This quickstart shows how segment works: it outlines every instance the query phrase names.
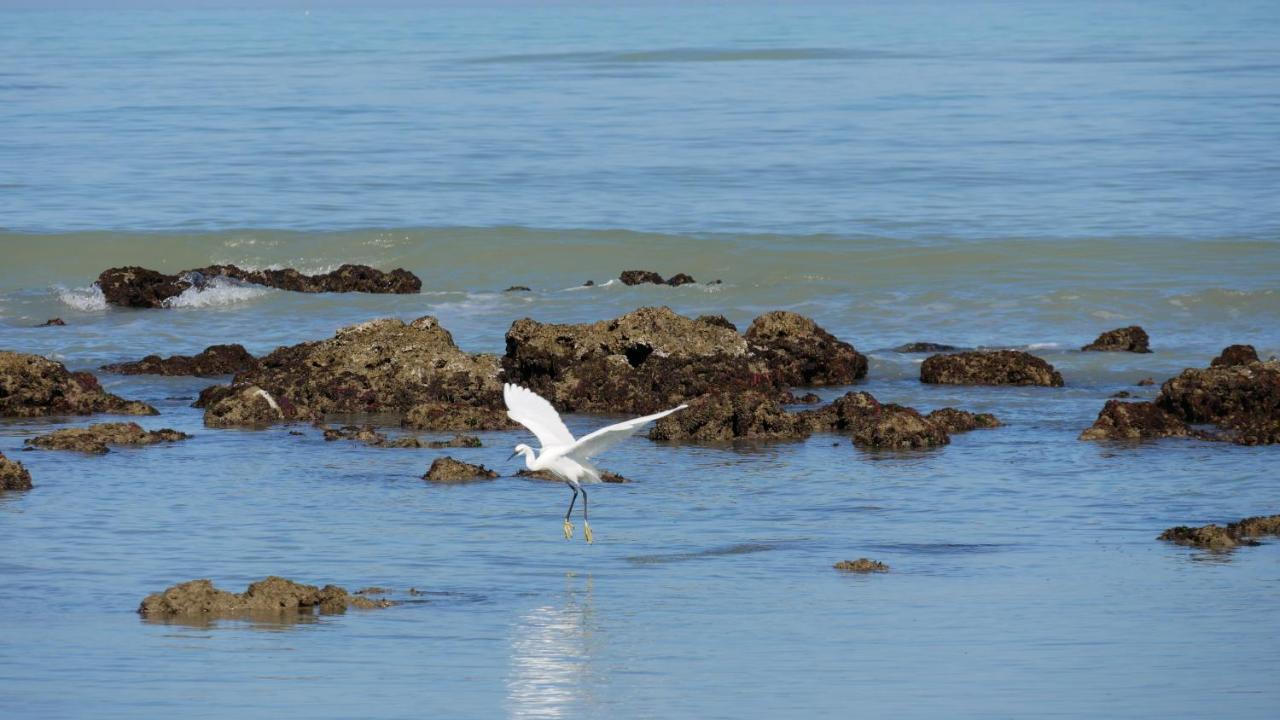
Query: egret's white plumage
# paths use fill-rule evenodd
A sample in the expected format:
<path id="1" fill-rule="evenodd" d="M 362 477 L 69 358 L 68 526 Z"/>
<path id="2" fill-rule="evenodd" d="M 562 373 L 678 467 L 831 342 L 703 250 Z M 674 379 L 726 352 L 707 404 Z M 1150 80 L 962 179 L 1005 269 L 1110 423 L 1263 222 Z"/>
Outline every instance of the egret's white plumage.
<path id="1" fill-rule="evenodd" d="M 587 519 L 586 492 L 581 485 L 601 482 L 599 470 L 590 463 L 591 459 L 612 446 L 632 435 L 645 425 L 687 407 L 683 404 L 678 407 L 601 428 L 576 440 L 560 418 L 559 414 L 547 400 L 525 388 L 509 383 L 504 385 L 504 399 L 508 409 L 508 416 L 528 429 L 537 437 L 542 447 L 539 452 L 524 444 L 517 445 L 512 456 L 523 455 L 528 469 L 535 471 L 545 470 L 564 480 L 575 492 L 564 521 L 566 540 L 572 536 L 572 525 L 569 518 L 579 491 L 583 496 L 584 533 L 588 542 L 592 542 L 592 534 Z"/>

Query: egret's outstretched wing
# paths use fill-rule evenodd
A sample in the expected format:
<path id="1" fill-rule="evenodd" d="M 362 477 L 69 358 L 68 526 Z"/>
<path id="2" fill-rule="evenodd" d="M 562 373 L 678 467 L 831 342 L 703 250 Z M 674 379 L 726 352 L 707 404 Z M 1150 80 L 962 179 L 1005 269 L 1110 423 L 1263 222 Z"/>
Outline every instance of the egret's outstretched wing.
<path id="1" fill-rule="evenodd" d="M 561 419 L 558 413 L 548 401 L 530 390 L 507 382 L 504 386 L 504 400 L 508 410 L 508 416 L 528 429 L 537 437 L 543 448 L 571 445 L 576 441 Z"/>
<path id="2" fill-rule="evenodd" d="M 570 450 L 566 452 L 565 456 L 581 462 L 585 462 L 617 443 L 632 435 L 645 425 L 687 407 L 683 404 L 677 407 L 651 415 L 635 418 L 599 429 L 579 439 Z"/>

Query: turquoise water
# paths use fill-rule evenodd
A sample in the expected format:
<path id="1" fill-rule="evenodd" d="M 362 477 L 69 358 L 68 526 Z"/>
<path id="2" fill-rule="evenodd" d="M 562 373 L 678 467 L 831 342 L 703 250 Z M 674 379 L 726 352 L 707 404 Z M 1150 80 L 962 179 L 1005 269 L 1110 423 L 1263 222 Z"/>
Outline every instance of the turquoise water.
<path id="1" fill-rule="evenodd" d="M 1154 541 L 1164 527 L 1280 512 L 1274 449 L 1169 440 L 1137 446 L 1077 442 L 1110 394 L 1205 363 L 1228 343 L 1280 355 L 1280 50 L 1280 12 L 1273 3 L 877 3 L 784 5 L 449 4 L 362 10 L 281 5 L 272 10 L 0 11 L 0 348 L 47 354 L 75 369 L 240 341 L 257 354 L 375 317 L 437 315 L 465 350 L 499 352 L 513 320 L 590 321 L 661 303 L 687 314 L 722 313 L 742 327 L 768 309 L 802 311 L 871 357 L 867 389 L 885 402 L 996 412 L 1006 427 L 960 435 L 939 451 L 864 453 L 836 435 L 773 444 L 662 445 L 638 437 L 601 461 L 634 481 L 591 491 L 596 545 L 562 540 L 563 486 L 513 479 L 443 488 L 419 480 L 438 452 L 327 443 L 308 425 L 257 432 L 205 429 L 189 400 L 211 380 L 99 375 L 109 389 L 161 408 L 142 424 L 193 432 L 189 442 L 95 456 L 19 451 L 25 438 L 83 418 L 0 420 L 0 449 L 29 466 L 37 488 L 0 498 L 0 716 L 53 718 L 189 716 L 620 718 L 639 717 L 1272 717 L 1278 700 L 1280 543 L 1215 556 Z M 425 281 L 421 296 L 308 295 L 236 287 L 190 297 L 166 312 L 108 309 L 89 284 L 104 267 L 133 263 L 173 271 L 218 262 L 325 270 L 347 261 L 410 269 Z M 233 590 L 270 573 L 306 582 L 395 588 L 406 605 L 298 622 L 222 621 L 202 626 L 142 622 L 133 612 L 143 595 L 200 576 Z M 924 341 L 1029 348 L 1064 372 L 1065 389 L 934 387 L 917 382 L 919 359 L 887 348 Z M 1101 330 L 1138 323 L 1152 334 L 1152 355 L 1080 354 Z M 671 288 L 603 283 L 629 267 L 724 281 Z M 498 469 L 522 433 L 485 433 L 485 447 L 447 452 Z M 893 566 L 883 577 L 840 576 L 830 565 L 865 555 Z M 575 433 L 608 418 L 570 416 Z M 66 328 L 29 327 L 60 315 Z"/>

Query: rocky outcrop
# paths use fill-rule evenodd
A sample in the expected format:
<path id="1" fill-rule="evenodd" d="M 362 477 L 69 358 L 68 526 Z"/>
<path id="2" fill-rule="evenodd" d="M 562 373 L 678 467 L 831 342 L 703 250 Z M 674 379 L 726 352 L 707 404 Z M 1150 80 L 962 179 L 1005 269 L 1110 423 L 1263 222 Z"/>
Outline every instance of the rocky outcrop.
<path id="1" fill-rule="evenodd" d="M 722 315 L 703 314 L 699 316 L 696 321 L 706 323 L 728 329 L 735 332 L 737 331 L 737 326 Z"/>
<path id="2" fill-rule="evenodd" d="M 108 445 L 127 446 L 142 446 L 184 440 L 190 438 L 188 434 L 170 429 L 147 431 L 136 423 L 101 423 L 79 428 L 62 429 L 26 440 L 25 444 L 33 448 L 76 451 L 95 454 L 104 454 L 110 451 Z"/>
<path id="3" fill-rule="evenodd" d="M 688 408 L 660 419 L 649 432 L 650 439 L 665 441 L 726 441 L 736 439 L 801 439 L 809 433 L 808 426 L 796 415 L 787 412 L 779 402 L 761 393 L 747 391 L 741 393 L 706 395 L 690 401 Z"/>
<path id="4" fill-rule="evenodd" d="M 979 351 L 935 355 L 926 359 L 921 366 L 921 381 L 926 383 L 951 384 L 1042 386 L 1059 387 L 1064 385 L 1062 376 L 1052 365 L 1042 359 L 1023 351 L 1009 350 Z"/>
<path id="5" fill-rule="evenodd" d="M 948 434 L 962 433 L 978 429 L 987 429 L 1001 427 L 1001 423 L 995 415 L 988 413 L 977 413 L 948 407 L 944 407 L 931 412 L 925 417 L 930 421 L 941 426 Z"/>
<path id="6" fill-rule="evenodd" d="M 641 284 L 654 284 L 676 286 L 697 282 L 694 278 L 684 273 L 679 273 L 666 280 L 658 273 L 646 270 L 627 270 L 622 272 L 619 278 L 623 284 L 630 286 Z"/>
<path id="7" fill-rule="evenodd" d="M 1258 545 L 1257 537 L 1280 535 L 1280 515 L 1249 517 L 1222 527 L 1214 524 L 1199 527 L 1179 526 L 1165 530 L 1158 539 L 1191 546 L 1217 550 L 1225 550 L 1244 545 Z"/>
<path id="8" fill-rule="evenodd" d="M 150 374 L 170 376 L 195 376 L 206 377 L 233 374 L 250 370 L 257 366 L 257 360 L 239 344 L 212 345 L 195 356 L 174 355 L 164 359 L 157 355 L 150 355 L 138 361 L 114 364 L 103 366 L 101 370 L 122 374 Z"/>
<path id="9" fill-rule="evenodd" d="M 1211 361 L 1211 367 L 1217 367 L 1241 365 L 1247 365 L 1260 360 L 1255 348 L 1251 345 L 1235 344 L 1223 349 L 1220 355 Z"/>
<path id="10" fill-rule="evenodd" d="M 894 404 L 883 404 L 878 410 L 863 417 L 854 424 L 852 435 L 853 444 L 863 449 L 914 450 L 943 446 L 950 443 L 949 435 L 943 427 L 930 421 L 914 409 Z"/>
<path id="11" fill-rule="evenodd" d="M 808 318 L 789 311 L 773 311 L 757 317 L 751 324 L 745 334 L 746 339 L 763 359 L 781 384 L 796 386 L 835 385 L 850 384 L 866 376 L 868 367 L 867 359 L 849 344 L 839 340 Z"/>
<path id="12" fill-rule="evenodd" d="M 860 559 L 850 561 L 850 560 L 841 561 L 833 565 L 834 569 L 845 572 L 862 573 L 884 573 L 889 572 L 890 568 L 887 564 L 866 558 L 858 558 Z"/>
<path id="13" fill-rule="evenodd" d="M 402 269 L 384 272 L 365 265 L 346 264 L 329 273 L 306 275 L 294 269 L 262 270 L 246 270 L 233 265 L 217 265 L 170 274 L 135 266 L 106 269 L 96 281 L 108 303 L 127 307 L 154 308 L 167 307 L 166 301 L 193 287 L 201 289 L 217 277 L 229 278 L 237 281 L 291 291 L 312 293 L 325 292 L 349 292 L 415 294 L 421 291 L 421 281 L 411 273 Z"/>
<path id="14" fill-rule="evenodd" d="M 367 609 L 389 607 L 393 602 L 348 593 L 344 588 L 329 584 L 321 588 L 274 576 L 270 576 L 253 584 L 244 593 L 233 593 L 218 589 L 207 579 L 195 580 L 175 585 L 161 592 L 148 595 L 138 608 L 138 614 L 149 617 L 182 616 L 233 616 L 252 613 L 289 613 L 318 611 L 325 614 L 345 612 L 349 608 Z"/>
<path id="15" fill-rule="evenodd" d="M 908 343 L 892 348 L 892 351 L 905 354 L 922 353 L 938 353 L 951 352 L 957 350 L 957 347 L 949 345 L 929 342 L 915 342 Z"/>
<path id="16" fill-rule="evenodd" d="M 1188 423 L 1213 423 L 1224 429 L 1229 440 L 1244 445 L 1274 444 L 1280 441 L 1280 359 L 1241 365 L 1221 365 L 1204 369 L 1187 369 L 1164 383 L 1155 402 L 1159 407 Z"/>
<path id="17" fill-rule="evenodd" d="M 265 420 L 318 420 L 326 414 L 392 412 L 405 413 L 408 426 L 434 430 L 471 430 L 509 428 L 510 423 L 498 409 L 502 407 L 499 359 L 492 355 L 471 355 L 459 349 L 448 332 L 432 316 L 426 316 L 407 324 L 397 319 L 376 320 L 340 329 L 332 339 L 282 347 L 261 358 L 255 368 L 235 375 L 233 388 L 257 388 L 264 392 L 237 390 L 238 403 L 251 403 L 250 424 L 260 424 Z M 226 404 L 225 390 L 206 391 L 197 405 L 206 406 L 206 424 L 230 425 L 225 417 L 209 423 L 219 404 Z M 474 411 L 481 412 L 479 418 L 466 415 Z"/>
<path id="18" fill-rule="evenodd" d="M 1078 437 L 1082 440 L 1142 440 L 1169 437 L 1185 437 L 1193 434 L 1192 429 L 1184 422 L 1151 402 L 1122 402 L 1114 399 L 1108 401 L 1091 427 L 1087 429 Z"/>
<path id="19" fill-rule="evenodd" d="M 508 331 L 503 366 L 508 381 L 523 385 L 550 400 L 556 408 L 567 412 L 652 413 L 702 395 L 754 391 L 779 399 L 790 385 L 846 383 L 866 374 L 865 358 L 809 320 L 790 313 L 772 313 L 757 320 L 744 338 L 723 323 L 694 320 L 677 314 L 665 307 L 648 307 L 597 323 L 569 325 L 545 324 L 529 319 L 518 320 Z"/>
<path id="20" fill-rule="evenodd" d="M 1139 326 L 1130 326 L 1104 332 L 1093 342 L 1081 348 L 1084 351 L 1126 352 L 1139 353 L 1150 353 L 1148 334 Z"/>
<path id="21" fill-rule="evenodd" d="M 209 427 L 264 427 L 288 419 L 284 409 L 274 396 L 259 386 L 251 384 L 233 386 L 229 392 L 211 393 L 205 408 L 203 423 Z M 202 399 L 206 395 L 202 391 Z"/>
<path id="22" fill-rule="evenodd" d="M 459 483 L 493 479 L 499 477 L 498 473 L 489 469 L 482 465 L 474 465 L 446 456 L 435 459 L 423 479 L 438 483 Z"/>
<path id="23" fill-rule="evenodd" d="M 518 477 L 563 483 L 565 481 L 548 471 L 544 470 L 533 471 L 525 468 L 518 471 L 515 475 Z M 605 483 L 626 483 L 631 481 L 616 473 L 606 470 L 601 470 L 600 475 L 601 481 Z"/>
<path id="24" fill-rule="evenodd" d="M 94 376 L 87 372 L 70 372 L 60 363 L 39 356 L 0 350 L 0 417 L 32 417 L 52 415 L 85 415 L 97 413 L 110 413 L 132 415 L 155 415 L 158 411 L 142 402 L 129 401 L 104 391 Z"/>
<path id="25" fill-rule="evenodd" d="M 33 487 L 29 471 L 19 462 L 7 458 L 0 452 L 0 492 L 11 490 L 28 490 Z"/>

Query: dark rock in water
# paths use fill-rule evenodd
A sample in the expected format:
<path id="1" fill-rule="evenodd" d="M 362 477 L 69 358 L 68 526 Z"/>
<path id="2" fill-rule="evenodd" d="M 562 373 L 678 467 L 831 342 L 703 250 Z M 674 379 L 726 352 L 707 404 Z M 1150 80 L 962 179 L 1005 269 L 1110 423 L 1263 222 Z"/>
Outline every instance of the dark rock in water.
<path id="1" fill-rule="evenodd" d="M 717 315 L 705 314 L 698 317 L 697 321 L 728 329 L 737 332 L 737 327 L 722 315 Z"/>
<path id="2" fill-rule="evenodd" d="M 921 381 L 926 383 L 992 385 L 1026 385 L 1060 387 L 1064 385 L 1062 376 L 1052 365 L 1040 358 L 1025 352 L 1013 350 L 979 351 L 935 355 L 926 359 L 921 365 Z"/>
<path id="3" fill-rule="evenodd" d="M 401 424 L 404 428 L 436 432 L 502 430 L 517 427 L 503 409 L 451 404 L 444 402 L 423 402 L 411 407 L 402 420 Z"/>
<path id="4" fill-rule="evenodd" d="M 322 613 L 343 613 L 349 608 L 370 609 L 388 607 L 395 604 L 389 601 L 351 595 L 343 588 L 329 584 L 323 588 L 297 583 L 274 575 L 248 586 L 244 593 L 233 593 L 218 589 L 207 579 L 195 580 L 173 586 L 164 591 L 147 596 L 137 610 L 142 616 L 231 616 L 248 613 L 313 611 L 318 610 Z"/>
<path id="5" fill-rule="evenodd" d="M 141 446 L 189 439 L 190 435 L 170 429 L 147 431 L 136 423 L 100 423 L 81 428 L 71 428 L 58 430 L 48 434 L 27 439 L 24 443 L 31 447 L 45 449 L 78 451 L 87 453 L 102 454 L 109 452 L 108 445 Z"/>
<path id="6" fill-rule="evenodd" d="M 865 573 L 884 573 L 889 572 L 890 568 L 887 564 L 866 558 L 861 558 L 852 561 L 848 560 L 837 562 L 833 567 L 838 570 L 846 572 Z"/>
<path id="7" fill-rule="evenodd" d="M 415 437 L 389 438 L 371 425 L 357 426 L 349 425 L 338 428 L 324 428 L 324 437 L 325 441 L 348 440 L 362 442 L 373 447 L 408 449 L 474 448 L 483 446 L 480 439 L 473 436 L 457 435 L 446 441 L 428 441 Z"/>
<path id="8" fill-rule="evenodd" d="M 424 477 L 428 481 L 440 483 L 457 483 L 498 478 L 499 474 L 481 465 L 474 465 L 446 456 L 435 459 Z"/>
<path id="9" fill-rule="evenodd" d="M 557 482 L 565 482 L 560 478 L 546 470 L 533 471 L 526 468 L 518 471 L 515 476 L 526 478 Z M 626 483 L 631 481 L 620 475 L 606 470 L 600 470 L 601 481 L 605 483 Z"/>
<path id="10" fill-rule="evenodd" d="M 833 432 L 851 435 L 854 444 L 860 448 L 902 450 L 931 448 L 948 444 L 950 439 L 944 426 L 921 415 L 914 409 L 893 404 L 882 404 L 867 392 L 850 392 L 823 408 L 798 413 L 796 417 L 814 432 Z"/>
<path id="11" fill-rule="evenodd" d="M 830 432 L 843 433 L 851 431 L 865 418 L 880 412 L 881 404 L 868 392 L 849 392 L 822 408 L 800 412 L 796 416 L 811 432 Z"/>
<path id="12" fill-rule="evenodd" d="M 979 429 L 987 429 L 999 427 L 1003 424 L 991 413 L 977 413 L 948 407 L 931 411 L 926 417 L 930 421 L 941 426 L 949 434 L 961 433 Z"/>
<path id="13" fill-rule="evenodd" d="M 1166 411 L 1188 423 L 1214 423 L 1228 432 L 1229 439 L 1238 444 L 1249 445 L 1272 444 L 1280 442 L 1280 359 L 1241 365 L 1221 365 L 1204 369 L 1186 369 L 1180 375 L 1165 382 L 1155 402 Z"/>
<path id="14" fill-rule="evenodd" d="M 929 342 L 914 342 L 897 346 L 891 350 L 900 353 L 938 353 L 956 351 L 957 347 L 949 345 Z"/>
<path id="15" fill-rule="evenodd" d="M 194 408 L 206 408 L 212 404 L 236 392 L 236 389 L 231 386 L 217 385 L 207 387 L 200 391 L 199 395 L 191 405 Z"/>
<path id="16" fill-rule="evenodd" d="M 517 285 L 508 287 L 504 292 L 527 292 L 532 291 L 530 287 Z"/>
<path id="17" fill-rule="evenodd" d="M 36 327 L 64 326 L 67 324 L 60 318 L 55 317 L 35 326 Z"/>
<path id="18" fill-rule="evenodd" d="M 1225 348 L 1220 355 L 1211 361 L 1211 367 L 1242 365 L 1247 365 L 1251 363 L 1260 361 L 1255 348 L 1251 345 L 1234 344 Z"/>
<path id="19" fill-rule="evenodd" d="M 1154 379 L 1149 377 L 1142 379 L 1135 384 L 1138 386 L 1151 386 L 1156 384 Z"/>
<path id="20" fill-rule="evenodd" d="M 270 270 L 245 270 L 233 265 L 218 265 L 186 271 L 171 275 L 136 266 L 109 269 L 100 274 L 97 282 L 108 303 L 128 307 L 166 308 L 165 301 L 193 287 L 201 288 L 213 279 L 222 277 L 289 291 L 314 293 L 321 292 L 349 292 L 415 294 L 421 290 L 421 281 L 411 273 L 402 269 L 385 272 L 363 265 L 346 264 L 331 272 L 309 276 L 292 269 Z"/>
<path id="21" fill-rule="evenodd" d="M 680 286 L 686 284 L 691 284 L 696 283 L 696 280 L 691 276 L 684 273 L 679 273 L 666 280 L 666 284 L 670 286 Z"/>
<path id="22" fill-rule="evenodd" d="M 789 439 L 802 438 L 808 434 L 808 427 L 795 416 L 785 411 L 780 403 L 761 393 L 748 391 L 701 396 L 689 402 L 689 407 L 659 420 L 650 431 L 649 438 L 655 440 L 725 441 L 740 438 L 771 439 Z"/>
<path id="23" fill-rule="evenodd" d="M 1257 537 L 1280 535 L 1280 515 L 1248 517 L 1223 527 L 1213 524 L 1200 527 L 1179 526 L 1167 529 L 1157 539 L 1164 540 L 1180 544 L 1217 550 L 1225 550 L 1244 545 L 1258 545 Z"/>
<path id="24" fill-rule="evenodd" d="M 100 368 L 105 371 L 123 374 L 151 374 L 171 376 L 199 376 L 204 377 L 233 374 L 250 370 L 256 367 L 258 361 L 239 344 L 212 345 L 195 356 L 174 355 L 164 359 L 157 355 L 150 355 L 138 361 L 107 365 Z"/>
<path id="25" fill-rule="evenodd" d="M 757 317 L 744 335 L 754 349 L 763 349 L 760 353 L 782 384 L 804 386 L 849 384 L 867 375 L 868 360 L 850 344 L 840 341 L 809 318 L 787 311 L 773 311 Z"/>
<path id="26" fill-rule="evenodd" d="M 275 397 L 257 385 L 248 384 L 234 386 L 229 393 L 225 393 L 205 406 L 204 425 L 211 427 L 264 427 L 286 420 L 285 411 Z"/>
<path id="27" fill-rule="evenodd" d="M 665 279 L 656 272 L 644 270 L 627 270 L 622 272 L 619 279 L 626 285 L 631 286 L 642 284 L 665 284 Z"/>
<path id="28" fill-rule="evenodd" d="M 594 280 L 588 280 L 583 283 L 583 287 L 593 287 L 596 285 L 595 284 Z"/>
<path id="29" fill-rule="evenodd" d="M 373 445 L 382 445 L 388 440 L 385 434 L 378 432 L 372 425 L 356 426 L 349 425 L 338 428 L 325 428 L 323 432 L 324 440 L 328 442 L 340 440 L 351 440 Z"/>
<path id="30" fill-rule="evenodd" d="M 480 438 L 469 435 L 463 435 L 459 434 L 446 441 L 431 441 L 426 444 L 427 447 L 435 449 L 452 448 L 478 448 L 483 446 Z"/>
<path id="31" fill-rule="evenodd" d="M 19 462 L 7 458 L 0 452 L 0 492 L 11 490 L 28 490 L 33 488 L 29 471 Z"/>
<path id="32" fill-rule="evenodd" d="M 788 391 L 783 398 L 783 402 L 787 404 L 817 404 L 821 402 L 821 397 L 811 391 L 801 396 L 796 396 Z"/>
<path id="33" fill-rule="evenodd" d="M 1093 342 L 1083 347 L 1081 351 L 1099 351 L 1145 353 L 1150 353 L 1148 334 L 1139 326 L 1130 326 L 1104 332 Z"/>
<path id="34" fill-rule="evenodd" d="M 1094 424 L 1078 437 L 1082 440 L 1139 440 L 1169 437 L 1185 437 L 1193 434 L 1191 428 L 1181 420 L 1151 402 L 1121 402 L 1117 400 L 1109 400 L 1099 414 Z"/>
<path id="35" fill-rule="evenodd" d="M 158 415 L 154 408 L 141 402 L 129 401 L 104 391 L 94 376 L 87 372 L 68 372 L 62 364 L 39 356 L 0 350 L 0 417 L 33 417 L 51 415 L 86 415 L 96 413 L 109 413 L 131 415 Z"/>
<path id="36" fill-rule="evenodd" d="M 1122 390 L 1117 392 L 1109 397 L 1116 398 L 1129 398 L 1133 396 L 1130 392 Z"/>
<path id="37" fill-rule="evenodd" d="M 411 413 L 421 404 L 445 404 L 466 413 L 477 408 L 495 410 L 502 407 L 499 359 L 495 355 L 471 355 L 458 349 L 449 333 L 432 317 L 427 315 L 409 324 L 397 319 L 376 320 L 340 329 L 331 339 L 280 348 L 260 359 L 256 368 L 236 374 L 234 384 L 260 387 L 274 402 L 278 420 L 314 420 L 328 414 L 394 412 Z M 213 407 L 209 402 L 221 392 L 206 390 L 200 395 L 208 416 Z M 428 429 L 457 430 L 482 428 L 460 423 Z M 253 414 L 255 423 L 270 416 L 265 410 Z M 509 421 L 498 425 L 488 424 L 493 428 L 509 426 Z"/>

